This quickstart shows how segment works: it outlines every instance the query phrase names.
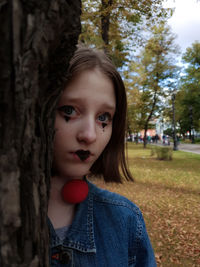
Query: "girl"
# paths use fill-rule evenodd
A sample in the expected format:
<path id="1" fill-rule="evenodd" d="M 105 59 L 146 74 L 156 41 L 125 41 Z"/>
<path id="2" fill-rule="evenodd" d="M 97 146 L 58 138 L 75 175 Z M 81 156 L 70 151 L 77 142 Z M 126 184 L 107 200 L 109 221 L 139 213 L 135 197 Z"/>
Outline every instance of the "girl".
<path id="1" fill-rule="evenodd" d="M 103 177 L 105 181 L 122 182 L 121 171 L 127 180 L 133 180 L 126 164 L 124 150 L 126 111 L 126 98 L 125 87 L 119 74 L 111 62 L 104 53 L 87 48 L 78 48 L 70 63 L 64 88 L 59 101 L 56 113 L 55 126 L 53 173 L 48 210 L 49 224 L 51 243 L 50 261 L 52 266 L 97 267 L 113 267 L 144 266 L 152 267 L 156 266 L 154 255 L 146 230 L 143 218 L 140 211 L 132 202 L 121 196 L 98 188 L 86 179 L 86 175 L 90 174 Z"/>

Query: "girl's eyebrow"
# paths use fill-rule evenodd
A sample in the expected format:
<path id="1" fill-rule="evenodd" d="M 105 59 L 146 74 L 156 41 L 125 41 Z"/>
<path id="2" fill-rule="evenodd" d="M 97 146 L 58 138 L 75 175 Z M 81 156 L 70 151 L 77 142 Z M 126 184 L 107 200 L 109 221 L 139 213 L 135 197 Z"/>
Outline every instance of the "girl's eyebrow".
<path id="1" fill-rule="evenodd" d="M 102 105 L 103 110 L 104 109 L 109 110 L 114 112 L 116 108 L 116 107 L 108 103 L 109 104 L 105 103 Z"/>
<path id="2" fill-rule="evenodd" d="M 83 105 L 87 102 L 86 99 L 80 98 L 69 97 L 65 98 L 61 98 L 63 99 L 59 102 L 63 103 L 61 105 L 63 106 L 71 104 L 69 105 L 71 105 L 79 103 L 82 105 Z M 102 103 L 101 105 L 100 103 L 100 108 L 103 109 L 110 110 L 108 111 L 115 112 L 116 107 L 110 103 Z"/>

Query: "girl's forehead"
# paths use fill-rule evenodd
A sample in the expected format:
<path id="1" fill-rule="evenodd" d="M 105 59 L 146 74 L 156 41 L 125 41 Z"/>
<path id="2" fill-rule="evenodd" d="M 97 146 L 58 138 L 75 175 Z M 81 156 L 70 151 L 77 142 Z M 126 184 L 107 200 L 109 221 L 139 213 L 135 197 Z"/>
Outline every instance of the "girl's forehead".
<path id="1" fill-rule="evenodd" d="M 86 71 L 82 73 L 74 79 L 67 85 L 62 94 L 60 100 L 61 102 L 70 101 L 74 103 L 81 102 L 81 104 L 94 102 L 94 104 L 103 104 L 108 106 L 112 109 L 115 109 L 116 102 L 115 97 L 115 92 L 114 87 L 112 81 L 99 71 L 95 70 L 96 71 Z"/>
<path id="2" fill-rule="evenodd" d="M 91 86 L 95 86 L 94 88 L 94 92 L 96 87 L 102 87 L 102 91 L 105 86 L 108 87 L 114 87 L 112 80 L 100 70 L 98 69 L 94 69 L 92 70 L 86 70 L 73 77 L 74 78 L 70 81 L 69 82 L 65 88 L 64 91 L 72 91 L 72 94 L 75 90 L 79 90 L 81 89 L 83 90 Z M 70 89 L 73 88 L 72 90 Z"/>
<path id="3" fill-rule="evenodd" d="M 79 69 L 81 70 L 75 71 L 76 72 L 72 73 L 72 77 L 71 82 L 73 82 L 75 80 L 79 79 L 80 77 L 84 77 L 89 75 L 92 74 L 98 74 L 106 79 L 112 80 L 111 79 L 107 73 L 106 72 L 106 71 L 101 68 L 97 66 L 96 66 L 93 68 L 87 68 L 87 66 L 84 66 L 86 67 Z"/>

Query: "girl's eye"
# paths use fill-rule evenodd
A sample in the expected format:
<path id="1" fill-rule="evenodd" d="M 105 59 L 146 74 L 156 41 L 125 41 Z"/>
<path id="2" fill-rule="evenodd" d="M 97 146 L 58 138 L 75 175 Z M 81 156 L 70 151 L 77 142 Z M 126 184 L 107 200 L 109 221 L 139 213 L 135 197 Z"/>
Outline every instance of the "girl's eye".
<path id="1" fill-rule="evenodd" d="M 69 106 L 65 105 L 67 106 L 62 106 L 57 109 L 60 111 L 61 111 L 67 116 L 75 115 L 75 110 L 73 106 Z"/>
<path id="2" fill-rule="evenodd" d="M 69 105 L 64 105 L 66 106 L 62 106 L 57 109 L 62 112 L 64 117 L 67 122 L 71 120 L 72 119 L 76 118 L 77 113 L 76 112 L 75 108 L 74 107 Z"/>
<path id="3" fill-rule="evenodd" d="M 111 115 L 107 112 L 105 113 L 104 113 L 98 116 L 98 120 L 102 123 L 109 123 L 107 122 L 111 121 Z"/>

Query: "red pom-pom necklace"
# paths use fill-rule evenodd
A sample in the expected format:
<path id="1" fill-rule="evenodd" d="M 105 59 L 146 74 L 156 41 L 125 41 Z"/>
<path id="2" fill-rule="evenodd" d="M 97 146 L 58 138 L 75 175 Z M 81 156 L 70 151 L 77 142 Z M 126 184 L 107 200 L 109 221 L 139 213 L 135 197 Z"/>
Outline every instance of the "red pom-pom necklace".
<path id="1" fill-rule="evenodd" d="M 76 180 L 71 180 L 69 181 L 63 186 L 62 191 L 62 196 L 65 202 L 73 204 L 77 204 L 84 201 L 87 197 L 89 190 L 87 182 L 84 180 L 78 179 L 74 179 Z"/>

